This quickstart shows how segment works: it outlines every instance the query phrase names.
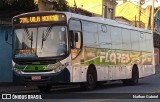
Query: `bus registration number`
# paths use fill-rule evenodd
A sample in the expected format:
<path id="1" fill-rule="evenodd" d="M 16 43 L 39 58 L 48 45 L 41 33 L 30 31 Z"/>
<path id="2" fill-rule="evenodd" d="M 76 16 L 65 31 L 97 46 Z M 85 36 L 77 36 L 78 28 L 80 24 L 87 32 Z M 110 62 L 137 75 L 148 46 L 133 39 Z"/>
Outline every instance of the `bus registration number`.
<path id="1" fill-rule="evenodd" d="M 41 80 L 41 76 L 32 76 L 32 80 Z"/>

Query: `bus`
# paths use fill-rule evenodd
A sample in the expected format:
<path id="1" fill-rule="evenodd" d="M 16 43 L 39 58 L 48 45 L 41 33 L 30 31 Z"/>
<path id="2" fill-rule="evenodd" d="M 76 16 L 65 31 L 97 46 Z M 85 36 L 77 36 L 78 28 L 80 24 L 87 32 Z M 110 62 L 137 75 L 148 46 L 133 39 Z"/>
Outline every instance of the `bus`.
<path id="1" fill-rule="evenodd" d="M 121 80 L 124 85 L 137 85 L 139 78 L 141 78 L 155 74 L 154 57 L 153 36 L 150 30 L 146 30 L 144 29 L 131 26 L 113 20 L 97 17 L 88 17 L 83 15 L 67 12 L 46 11 L 42 12 L 34 12 L 26 13 L 13 17 L 12 21 L 13 31 L 13 45 L 12 43 L 13 49 L 12 55 L 13 61 L 13 71 L 15 78 L 16 82 L 24 84 L 35 84 L 42 92 L 51 90 L 52 85 L 63 84 L 78 84 L 84 89 L 88 90 L 92 90 L 98 85 L 100 85 L 104 82 L 119 80 Z"/>

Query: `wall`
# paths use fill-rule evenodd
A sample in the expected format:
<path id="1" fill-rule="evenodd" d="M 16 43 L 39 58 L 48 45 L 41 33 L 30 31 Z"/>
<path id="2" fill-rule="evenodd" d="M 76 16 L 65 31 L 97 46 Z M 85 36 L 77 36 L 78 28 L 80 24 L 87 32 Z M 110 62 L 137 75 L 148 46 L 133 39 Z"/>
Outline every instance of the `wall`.
<path id="1" fill-rule="evenodd" d="M 159 49 L 158 48 L 154 48 L 154 52 L 155 60 L 155 65 L 158 65 L 159 63 Z"/>
<path id="2" fill-rule="evenodd" d="M 156 14 L 155 15 L 155 26 L 154 39 L 155 53 L 155 63 L 156 65 L 160 64 L 160 55 L 159 57 L 160 51 L 159 52 L 160 48 L 160 10 L 158 9 Z"/>
<path id="3" fill-rule="evenodd" d="M 1 26 L 0 24 L 0 83 L 7 82 L 12 82 L 12 75 L 13 77 L 11 68 L 12 62 L 12 54 L 10 53 L 12 53 L 11 49 L 12 51 L 12 46 L 6 43 L 5 40 L 5 31 L 8 30 L 11 34 L 11 27 L 7 26 Z M 9 36 L 9 42 L 11 42 L 11 36 Z"/>

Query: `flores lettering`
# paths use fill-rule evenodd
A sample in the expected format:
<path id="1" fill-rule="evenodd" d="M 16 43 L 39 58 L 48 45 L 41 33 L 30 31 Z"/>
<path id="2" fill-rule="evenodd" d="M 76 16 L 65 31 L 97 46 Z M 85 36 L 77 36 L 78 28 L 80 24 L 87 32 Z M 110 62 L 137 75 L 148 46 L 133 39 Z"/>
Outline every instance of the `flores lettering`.
<path id="1" fill-rule="evenodd" d="M 100 55 L 100 62 L 104 61 L 102 60 L 105 59 L 105 62 L 109 62 L 117 64 L 115 63 L 129 63 L 130 61 L 130 57 L 128 53 L 116 53 L 112 52 L 112 53 L 105 52 L 101 52 Z"/>
<path id="2" fill-rule="evenodd" d="M 104 63 L 105 61 L 105 63 L 120 64 L 130 64 L 134 63 L 145 64 L 149 65 L 152 64 L 152 53 L 143 52 L 129 51 L 113 50 L 107 50 L 106 52 L 102 51 L 101 53 L 100 51 L 100 63 Z"/>

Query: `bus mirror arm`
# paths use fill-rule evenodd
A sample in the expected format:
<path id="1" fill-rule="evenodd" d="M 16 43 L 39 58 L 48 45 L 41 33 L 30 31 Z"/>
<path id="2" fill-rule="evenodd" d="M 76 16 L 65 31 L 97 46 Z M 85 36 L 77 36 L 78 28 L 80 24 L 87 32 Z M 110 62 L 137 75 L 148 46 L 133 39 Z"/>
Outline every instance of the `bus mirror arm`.
<path id="1" fill-rule="evenodd" d="M 8 43 L 9 45 L 13 45 L 12 44 L 8 42 L 8 38 L 9 32 L 7 30 L 5 33 L 5 39 L 6 43 Z"/>
<path id="2" fill-rule="evenodd" d="M 74 33 L 73 30 L 70 30 L 69 33 L 70 35 L 71 47 L 73 50 L 75 47 Z"/>

